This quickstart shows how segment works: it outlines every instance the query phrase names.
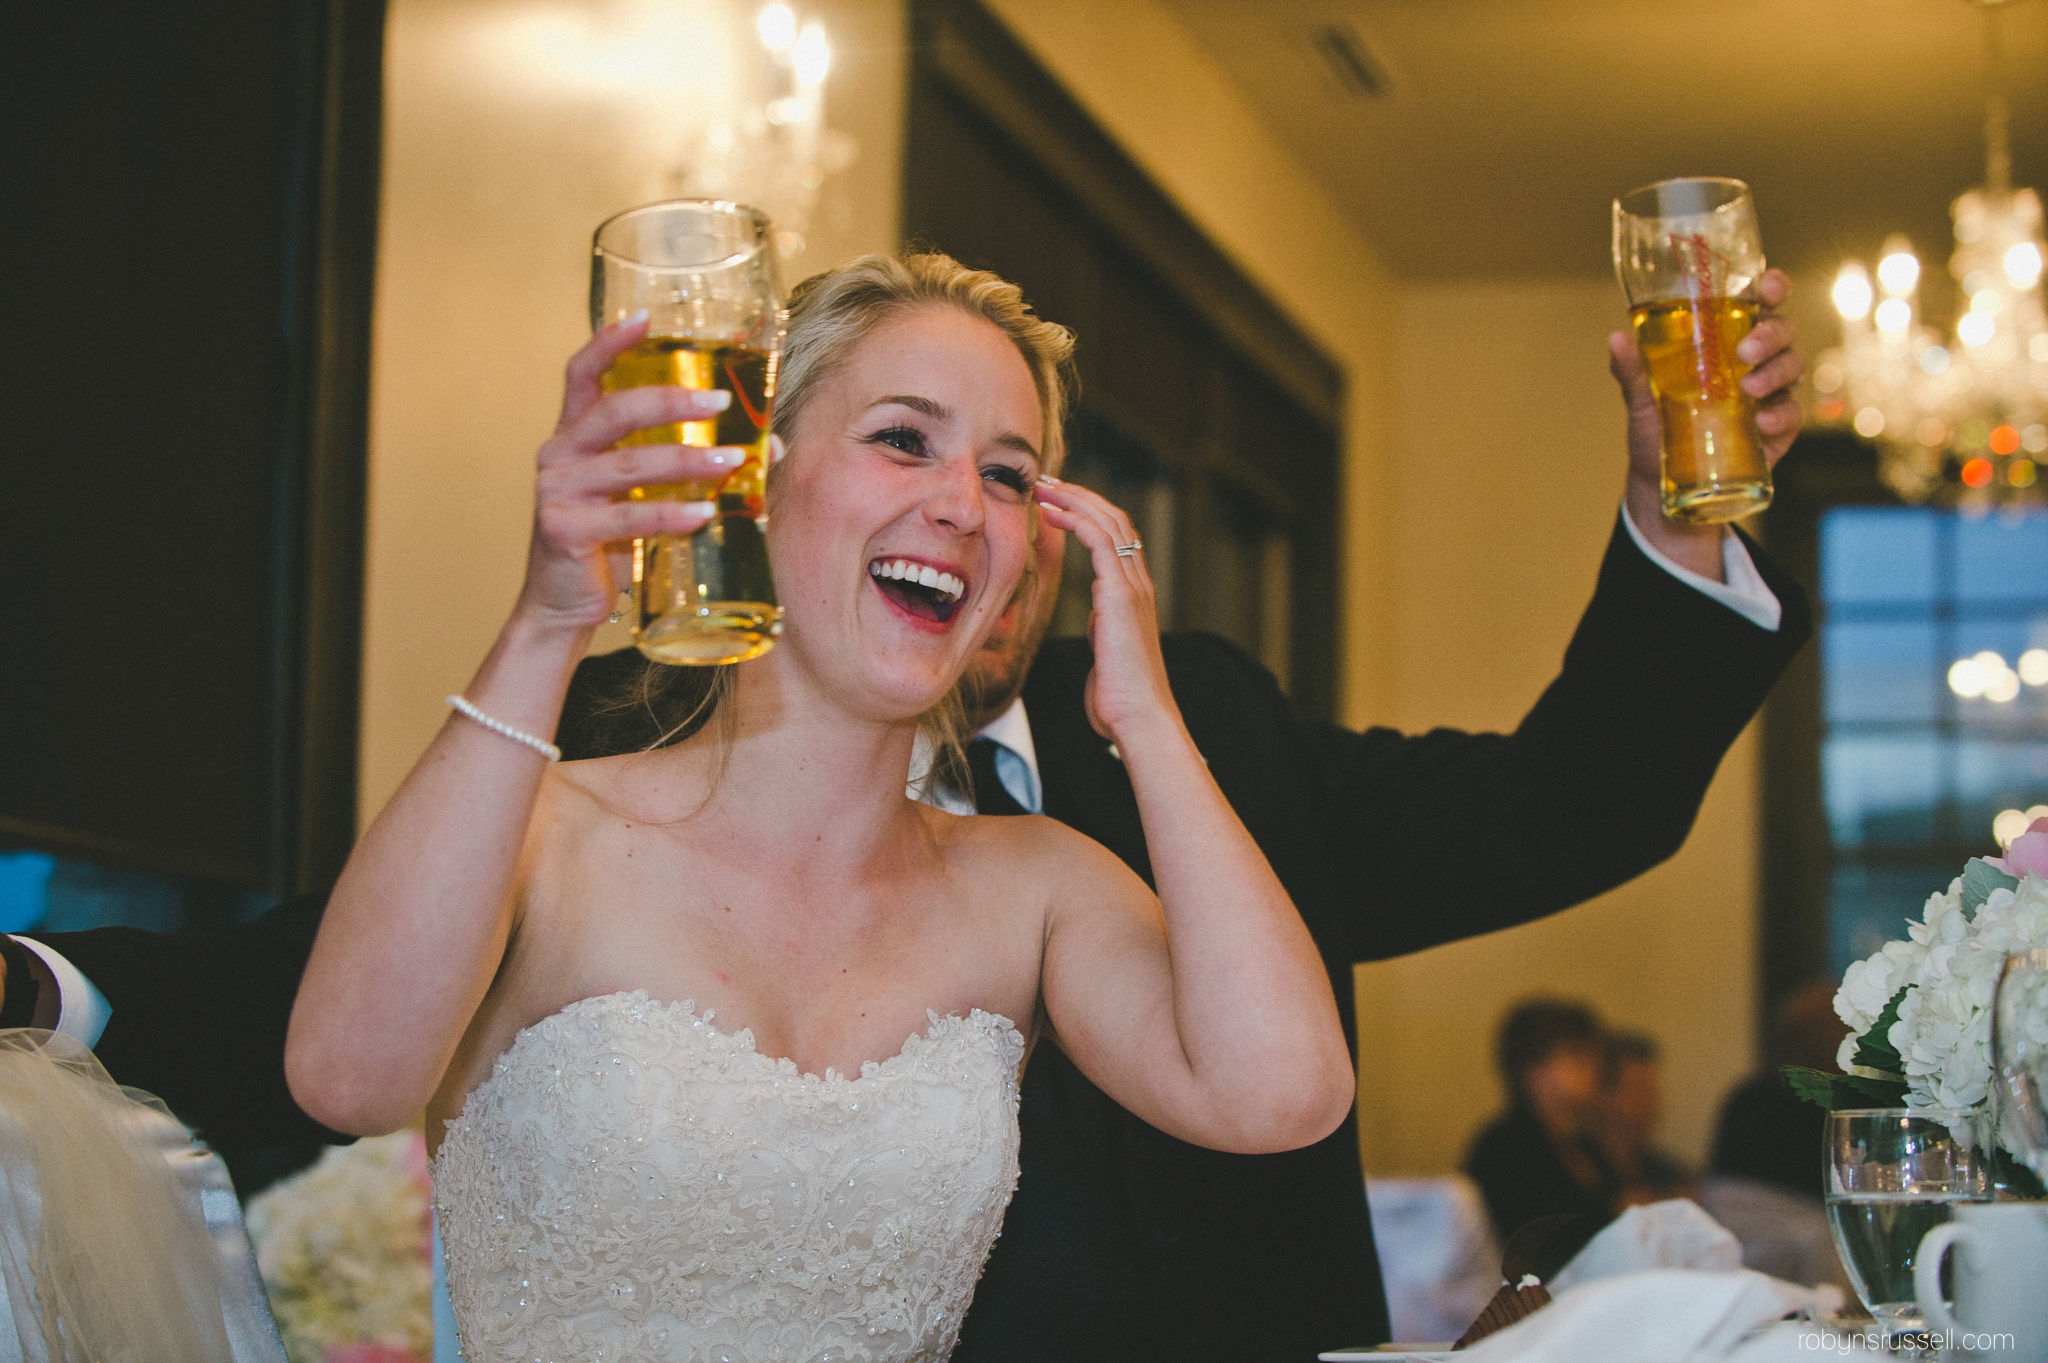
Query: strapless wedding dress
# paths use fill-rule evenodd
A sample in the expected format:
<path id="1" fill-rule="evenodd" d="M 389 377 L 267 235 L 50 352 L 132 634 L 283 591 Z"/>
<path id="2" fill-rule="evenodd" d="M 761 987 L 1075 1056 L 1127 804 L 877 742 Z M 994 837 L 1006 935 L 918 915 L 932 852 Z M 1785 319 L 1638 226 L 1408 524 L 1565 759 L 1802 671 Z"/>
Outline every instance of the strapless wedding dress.
<path id="1" fill-rule="evenodd" d="M 946 1358 L 1017 1179 L 1017 1100 L 1023 1040 L 1008 1019 L 977 1010 L 965 1018 L 930 1015 L 929 1031 L 855 1077 L 802 1075 L 792 1061 L 759 1055 L 750 1032 L 721 1034 L 689 1004 L 655 1001 L 639 991 L 583 1000 L 521 1032 L 451 1123 L 433 1164 L 434 1191 L 461 1340 L 468 1362 L 873 1363 Z"/>

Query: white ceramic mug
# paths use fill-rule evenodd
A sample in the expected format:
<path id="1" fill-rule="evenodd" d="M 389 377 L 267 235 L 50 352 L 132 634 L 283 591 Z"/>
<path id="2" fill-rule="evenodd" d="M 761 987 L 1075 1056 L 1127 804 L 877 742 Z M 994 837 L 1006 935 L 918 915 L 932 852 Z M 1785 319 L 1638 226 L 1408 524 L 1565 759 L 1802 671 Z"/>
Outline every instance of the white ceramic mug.
<path id="1" fill-rule="evenodd" d="M 2048 1363 L 2048 1204 L 2022 1203 L 1957 1204 L 1953 1220 L 1931 1230 L 1921 1241 L 1915 1265 L 1915 1291 L 1928 1330 L 1947 1334 L 1946 1347 L 1965 1354 L 1996 1358 L 2002 1363 Z M 1957 1247 L 1951 1279 L 1954 1292 L 1953 1314 L 1940 1289 L 1941 1266 L 1951 1246 Z"/>

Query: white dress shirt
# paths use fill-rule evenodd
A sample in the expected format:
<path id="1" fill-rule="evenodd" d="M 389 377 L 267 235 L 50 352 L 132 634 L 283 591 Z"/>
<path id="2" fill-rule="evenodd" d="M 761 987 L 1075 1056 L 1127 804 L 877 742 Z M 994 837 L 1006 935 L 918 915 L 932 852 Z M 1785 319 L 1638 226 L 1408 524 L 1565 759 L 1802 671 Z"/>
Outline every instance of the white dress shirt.
<path id="1" fill-rule="evenodd" d="M 1722 540 L 1724 582 L 1717 582 L 1674 562 L 1655 548 L 1636 527 L 1624 503 L 1622 519 L 1633 542 L 1650 561 L 1692 587 L 1733 610 L 1768 632 L 1778 632 L 1782 616 L 1782 605 L 1765 582 L 1739 536 L 1729 531 Z"/>
<path id="2" fill-rule="evenodd" d="M 111 1015 L 111 1007 L 97 988 L 63 955 L 46 945 L 29 938 L 16 936 L 14 940 L 41 959 L 55 980 L 59 997 L 59 1017 L 54 1031 L 73 1038 L 89 1048 L 96 1046 Z"/>

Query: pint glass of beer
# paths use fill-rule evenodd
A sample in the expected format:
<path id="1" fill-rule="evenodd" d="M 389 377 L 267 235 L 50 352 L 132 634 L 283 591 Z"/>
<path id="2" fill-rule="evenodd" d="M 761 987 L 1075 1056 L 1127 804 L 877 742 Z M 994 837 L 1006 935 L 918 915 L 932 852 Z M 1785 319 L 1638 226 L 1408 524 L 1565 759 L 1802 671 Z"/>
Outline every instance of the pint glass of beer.
<path id="1" fill-rule="evenodd" d="M 590 303 L 594 331 L 646 308 L 651 316 L 645 339 L 614 361 L 602 380 L 606 391 L 657 384 L 730 391 L 731 405 L 715 419 L 640 429 L 621 443 L 744 447 L 746 462 L 720 479 L 634 488 L 632 499 L 715 500 L 718 515 L 696 533 L 634 541 L 635 642 L 643 655 L 667 664 L 710 665 L 753 659 L 773 646 L 780 615 L 763 536 L 769 426 L 785 316 L 766 216 L 751 207 L 723 201 L 677 200 L 632 209 L 604 221 L 594 235 Z"/>
<path id="2" fill-rule="evenodd" d="M 1735 347 L 1756 323 L 1760 309 L 1753 287 L 1765 266 L 1753 201 L 1746 185 L 1733 179 L 1690 178 L 1662 181 L 1627 193 L 1613 203 L 1613 257 L 1631 309 L 1631 322 L 1663 420 L 1661 507 L 1667 519 L 1698 524 L 1735 520 L 1765 508 L 1773 497 L 1770 473 L 1756 425 L 1756 404 L 1739 386 L 1750 367 L 1736 359 Z"/>

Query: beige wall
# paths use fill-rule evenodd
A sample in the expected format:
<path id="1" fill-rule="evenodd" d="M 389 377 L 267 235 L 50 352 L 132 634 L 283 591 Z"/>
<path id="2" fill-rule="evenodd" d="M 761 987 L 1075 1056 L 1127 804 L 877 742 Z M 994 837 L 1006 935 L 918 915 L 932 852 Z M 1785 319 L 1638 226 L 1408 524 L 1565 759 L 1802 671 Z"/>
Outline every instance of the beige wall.
<path id="1" fill-rule="evenodd" d="M 1623 470 L 1622 410 L 1606 368 L 1605 334 L 1624 318 L 1611 280 L 1407 286 L 1400 311 L 1395 720 L 1403 727 L 1512 728 L 1552 676 L 1589 593 L 1619 499 Z M 1490 1059 L 1493 1025 L 1509 1002 L 1534 991 L 1584 997 L 1613 1022 L 1650 1033 L 1665 1045 L 1666 1141 L 1684 1158 L 1703 1159 L 1718 1099 L 1753 1064 L 1757 750 L 1750 733 L 1724 764 L 1692 836 L 1674 860 L 1595 902 L 1543 922 L 1358 971 L 1362 1067 L 1362 1142 L 1372 1171 L 1434 1173 L 1454 1168 L 1471 1133 L 1501 1101 Z M 1469 836 L 1478 839 L 1517 811 L 1473 809 Z"/>
<path id="2" fill-rule="evenodd" d="M 675 192 L 674 168 L 706 86 L 690 79 L 702 35 L 744 31 L 758 5 L 735 0 L 395 0 L 387 28 L 385 152 L 374 342 L 359 824 L 373 818 L 445 717 L 442 697 L 464 686 L 510 607 L 519 582 L 531 509 L 531 460 L 559 405 L 561 364 L 587 335 L 588 237 L 610 213 Z M 859 159 L 830 182 L 805 253 L 789 265 L 790 280 L 837 260 L 896 245 L 906 18 L 901 0 L 814 0 L 795 7 L 825 22 L 836 54 L 827 89 L 827 122 L 858 139 Z"/>

